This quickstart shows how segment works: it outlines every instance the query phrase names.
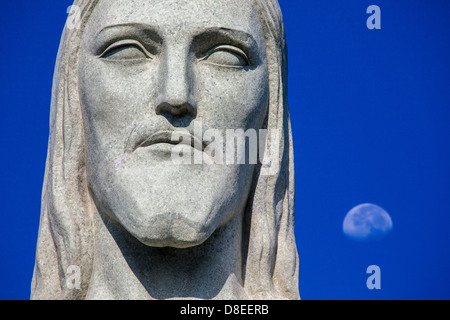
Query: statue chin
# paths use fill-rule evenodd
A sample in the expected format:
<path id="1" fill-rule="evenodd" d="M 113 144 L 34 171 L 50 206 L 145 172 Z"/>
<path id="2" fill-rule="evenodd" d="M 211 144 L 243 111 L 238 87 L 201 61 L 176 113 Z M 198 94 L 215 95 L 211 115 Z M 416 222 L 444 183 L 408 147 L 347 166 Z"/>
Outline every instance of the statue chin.
<path id="1" fill-rule="evenodd" d="M 196 169 L 188 165 L 184 166 L 162 165 L 160 166 L 149 166 L 144 169 L 136 170 L 131 166 L 118 171 L 114 170 L 109 171 L 107 184 L 91 182 L 91 190 L 98 208 L 118 223 L 139 241 L 147 246 L 185 248 L 200 245 L 210 237 L 217 229 L 243 210 L 247 197 L 251 171 L 242 170 L 245 166 L 232 166 L 221 170 L 221 174 L 207 166 Z"/>
<path id="2" fill-rule="evenodd" d="M 151 247 L 162 247 L 187 248 L 197 246 L 207 240 L 217 227 L 215 224 L 208 225 L 204 222 L 197 223 L 179 212 L 166 212 L 152 217 L 143 224 L 129 223 L 131 221 L 121 222 L 122 226 L 133 236 L 142 243 Z"/>

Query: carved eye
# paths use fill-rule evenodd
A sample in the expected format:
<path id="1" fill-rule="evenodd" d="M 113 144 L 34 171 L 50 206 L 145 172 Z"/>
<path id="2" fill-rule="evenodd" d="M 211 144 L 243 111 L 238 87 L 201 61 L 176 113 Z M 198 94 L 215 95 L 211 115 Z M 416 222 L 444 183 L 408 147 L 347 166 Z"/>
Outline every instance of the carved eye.
<path id="1" fill-rule="evenodd" d="M 236 47 L 227 45 L 222 45 L 216 47 L 207 53 L 205 57 L 201 60 L 211 64 L 232 67 L 236 67 L 241 68 L 249 65 L 249 60 L 246 54 L 240 49 Z"/>
<path id="2" fill-rule="evenodd" d="M 132 40 L 122 40 L 124 41 L 119 41 L 109 46 L 100 56 L 102 58 L 107 60 L 116 61 L 128 61 L 137 60 L 150 59 L 151 55 L 139 42 Z"/>

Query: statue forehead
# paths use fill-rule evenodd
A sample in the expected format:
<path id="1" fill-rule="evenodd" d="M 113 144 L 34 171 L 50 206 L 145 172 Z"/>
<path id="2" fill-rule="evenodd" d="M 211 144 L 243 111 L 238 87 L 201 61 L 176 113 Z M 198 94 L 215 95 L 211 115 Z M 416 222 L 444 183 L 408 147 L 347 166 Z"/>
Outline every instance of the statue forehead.
<path id="1" fill-rule="evenodd" d="M 148 24 L 159 27 L 163 30 L 170 30 L 174 31 L 178 29 L 196 28 L 200 29 L 212 27 L 222 27 L 240 30 L 252 33 L 258 28 L 259 22 L 253 1 L 245 0 L 101 0 L 95 9 L 92 18 L 95 22 L 96 27 L 100 28 L 111 25 L 118 24 L 122 24 L 131 22 Z"/>

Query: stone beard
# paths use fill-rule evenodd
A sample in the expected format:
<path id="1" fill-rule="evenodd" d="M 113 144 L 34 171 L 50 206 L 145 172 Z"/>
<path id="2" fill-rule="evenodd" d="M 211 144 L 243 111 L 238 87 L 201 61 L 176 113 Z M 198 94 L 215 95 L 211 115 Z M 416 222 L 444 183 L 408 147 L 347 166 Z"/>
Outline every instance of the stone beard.
<path id="1" fill-rule="evenodd" d="M 42 201 L 41 218 L 31 295 L 31 299 L 298 299 L 298 257 L 294 234 L 294 165 L 287 95 L 287 65 L 284 30 L 280 8 L 276 0 L 237 1 L 185 0 L 80 0 L 73 3 L 80 13 L 80 23 L 75 27 L 67 23 L 62 37 L 55 70 L 50 121 L 50 135 Z M 206 158 L 213 157 L 204 141 L 195 140 L 194 130 L 200 121 L 202 130 L 274 131 L 258 141 L 259 161 L 255 163 L 173 163 L 174 149 Z M 181 130 L 191 143 L 179 143 L 170 137 Z M 278 164 L 266 172 L 265 163 Z"/>

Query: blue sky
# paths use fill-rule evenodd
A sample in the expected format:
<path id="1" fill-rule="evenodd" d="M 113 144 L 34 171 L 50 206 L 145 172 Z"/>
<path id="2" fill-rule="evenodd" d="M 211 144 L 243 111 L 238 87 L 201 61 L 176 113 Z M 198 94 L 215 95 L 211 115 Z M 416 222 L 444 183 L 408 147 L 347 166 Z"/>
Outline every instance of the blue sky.
<path id="1" fill-rule="evenodd" d="M 450 59 L 450 2 L 445 0 L 420 1 L 352 0 L 341 1 L 309 0 L 279 0 L 284 15 L 289 54 L 289 99 L 293 132 L 296 172 L 296 235 L 300 259 L 300 292 L 303 299 L 450 299 L 450 272 L 450 165 Z M 49 110 L 54 63 L 70 0 L 52 1 L 7 1 L 0 12 L 2 35 L 0 55 L 1 131 L 0 190 L 1 199 L 0 252 L 0 299 L 28 299 L 32 274 L 39 221 L 40 201 L 47 147 Z M 368 201 L 386 209 L 394 223 L 394 230 L 382 241 L 371 243 L 355 242 L 344 236 L 341 225 L 345 215 L 352 207 Z M 370 30 L 366 27 L 367 7 L 374 4 L 381 8 L 381 30 Z M 375 264 L 381 269 L 381 290 L 368 290 L 366 268 Z"/>

